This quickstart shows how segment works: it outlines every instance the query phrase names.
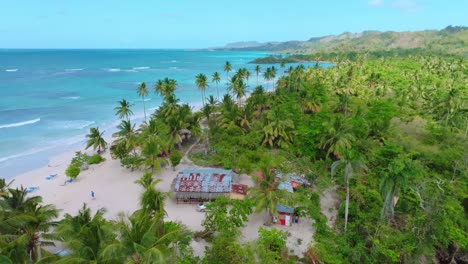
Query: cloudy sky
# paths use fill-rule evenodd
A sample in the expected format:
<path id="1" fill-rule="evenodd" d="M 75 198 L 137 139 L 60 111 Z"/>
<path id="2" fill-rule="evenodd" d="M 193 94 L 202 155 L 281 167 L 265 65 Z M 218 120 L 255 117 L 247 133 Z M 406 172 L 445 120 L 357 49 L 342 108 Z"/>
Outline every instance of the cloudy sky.
<path id="1" fill-rule="evenodd" d="M 441 29 L 449 25 L 461 25 L 468 26 L 468 0 L 329 0 L 325 1 L 305 0 L 280 1 L 276 0 L 174 0 L 170 1 L 146 0 L 0 0 L 0 48 L 199 48 L 221 46 L 227 43 L 246 40 L 269 41 L 304 40 L 314 37 L 348 32 L 360 32 L 364 30 L 384 30 L 401 31 L 431 29 Z"/>

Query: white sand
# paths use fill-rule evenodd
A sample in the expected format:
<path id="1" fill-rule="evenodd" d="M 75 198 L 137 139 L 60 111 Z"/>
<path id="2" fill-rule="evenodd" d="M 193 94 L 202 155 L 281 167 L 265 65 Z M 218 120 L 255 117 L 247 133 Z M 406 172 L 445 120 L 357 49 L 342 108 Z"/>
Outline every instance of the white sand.
<path id="1" fill-rule="evenodd" d="M 67 179 L 65 171 L 75 153 L 71 152 L 52 158 L 48 166 L 37 169 L 15 177 L 14 186 L 22 185 L 26 187 L 37 186 L 38 190 L 29 194 L 43 196 L 43 202 L 47 204 L 54 204 L 60 211 L 61 216 L 67 213 L 75 216 L 85 202 L 93 212 L 100 208 L 106 208 L 106 219 L 116 219 L 119 213 L 130 214 L 139 208 L 139 197 L 142 192 L 142 188 L 134 182 L 144 174 L 141 170 L 132 172 L 128 169 L 121 167 L 119 160 L 112 160 L 108 151 L 103 155 L 107 161 L 97 165 L 91 165 L 88 170 L 82 171 L 75 181 L 62 186 Z M 169 197 L 164 205 L 167 213 L 166 221 L 179 221 L 193 231 L 199 231 L 203 229 L 201 224 L 205 214 L 196 211 L 196 205 L 190 204 L 176 204 L 175 199 Z M 299 224 L 294 224 L 290 227 L 275 225 L 274 227 L 292 234 L 288 238 L 288 247 L 293 250 L 295 254 L 301 256 L 312 239 L 313 234 L 312 221 L 308 219 L 302 218 Z M 157 189 L 164 192 L 170 192 L 172 181 L 180 170 L 187 168 L 197 168 L 191 161 L 184 157 L 183 161 L 174 171 L 171 167 L 167 167 L 155 174 L 154 178 L 159 178 L 163 181 L 157 185 Z M 253 241 L 258 238 L 258 229 L 266 220 L 265 214 L 251 215 L 246 227 L 242 228 L 243 235 L 241 241 Z M 205 240 L 191 242 L 196 256 L 203 256 L 206 244 Z M 251 187 L 254 183 L 250 176 L 243 174 L 235 180 Z M 58 176 L 51 180 L 46 180 L 45 177 L 56 172 Z M 95 192 L 95 199 L 91 199 L 91 191 Z M 303 240 L 300 246 L 298 243 L 298 239 Z"/>

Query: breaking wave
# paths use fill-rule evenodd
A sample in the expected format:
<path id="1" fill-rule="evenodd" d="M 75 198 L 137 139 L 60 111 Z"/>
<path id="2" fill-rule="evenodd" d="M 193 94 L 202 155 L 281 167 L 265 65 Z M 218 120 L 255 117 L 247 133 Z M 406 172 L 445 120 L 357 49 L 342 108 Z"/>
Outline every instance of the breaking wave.
<path id="1" fill-rule="evenodd" d="M 13 123 L 2 125 L 0 125 L 0 130 L 1 128 L 5 128 L 18 127 L 23 126 L 36 123 L 40 121 L 42 119 L 38 118 L 36 119 L 34 119 L 21 122 Z"/>

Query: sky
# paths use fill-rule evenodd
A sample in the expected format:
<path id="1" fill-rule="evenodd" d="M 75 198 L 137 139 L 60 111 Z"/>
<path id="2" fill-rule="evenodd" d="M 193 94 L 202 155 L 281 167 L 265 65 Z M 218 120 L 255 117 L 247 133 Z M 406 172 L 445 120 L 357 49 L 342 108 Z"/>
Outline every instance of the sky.
<path id="1" fill-rule="evenodd" d="M 468 26 L 468 0 L 291 0 L 287 1 L 271 0 L 175 0 L 168 1 L 150 0 L 0 0 L 0 48 L 196 48 L 219 47 L 231 42 L 244 41 L 277 41 L 300 40 L 346 32 L 361 32 L 365 30 L 398 31 L 409 31 L 431 29 L 442 29 L 449 25 L 459 25 Z"/>

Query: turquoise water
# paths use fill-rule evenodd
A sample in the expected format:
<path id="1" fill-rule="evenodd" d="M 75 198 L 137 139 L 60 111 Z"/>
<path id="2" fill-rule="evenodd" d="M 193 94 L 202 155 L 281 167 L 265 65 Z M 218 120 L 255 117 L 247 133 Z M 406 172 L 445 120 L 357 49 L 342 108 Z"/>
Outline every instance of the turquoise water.
<path id="1" fill-rule="evenodd" d="M 146 101 L 146 107 L 154 110 L 161 104 L 161 98 L 153 93 L 154 82 L 165 77 L 176 79 L 178 83 L 176 94 L 183 101 L 195 107 L 201 106 L 201 95 L 194 83 L 194 77 L 201 72 L 210 76 L 213 72 L 218 71 L 223 79 L 220 84 L 220 93 L 224 93 L 226 88 L 226 75 L 223 69 L 225 61 L 230 61 L 234 69 L 245 67 L 252 71 L 249 88 L 253 89 L 257 83 L 253 69 L 255 65 L 247 63 L 255 58 L 269 55 L 263 52 L 165 50 L 0 50 L 0 177 L 10 177 L 46 164 L 49 156 L 75 148 L 84 146 L 84 136 L 91 126 L 97 126 L 109 136 L 118 122 L 113 109 L 123 97 L 135 104 L 133 108 L 136 118 L 143 117 L 143 103 L 135 91 L 140 82 L 146 82 L 152 91 Z M 216 85 L 212 84 L 207 90 L 207 95 L 216 95 Z"/>

